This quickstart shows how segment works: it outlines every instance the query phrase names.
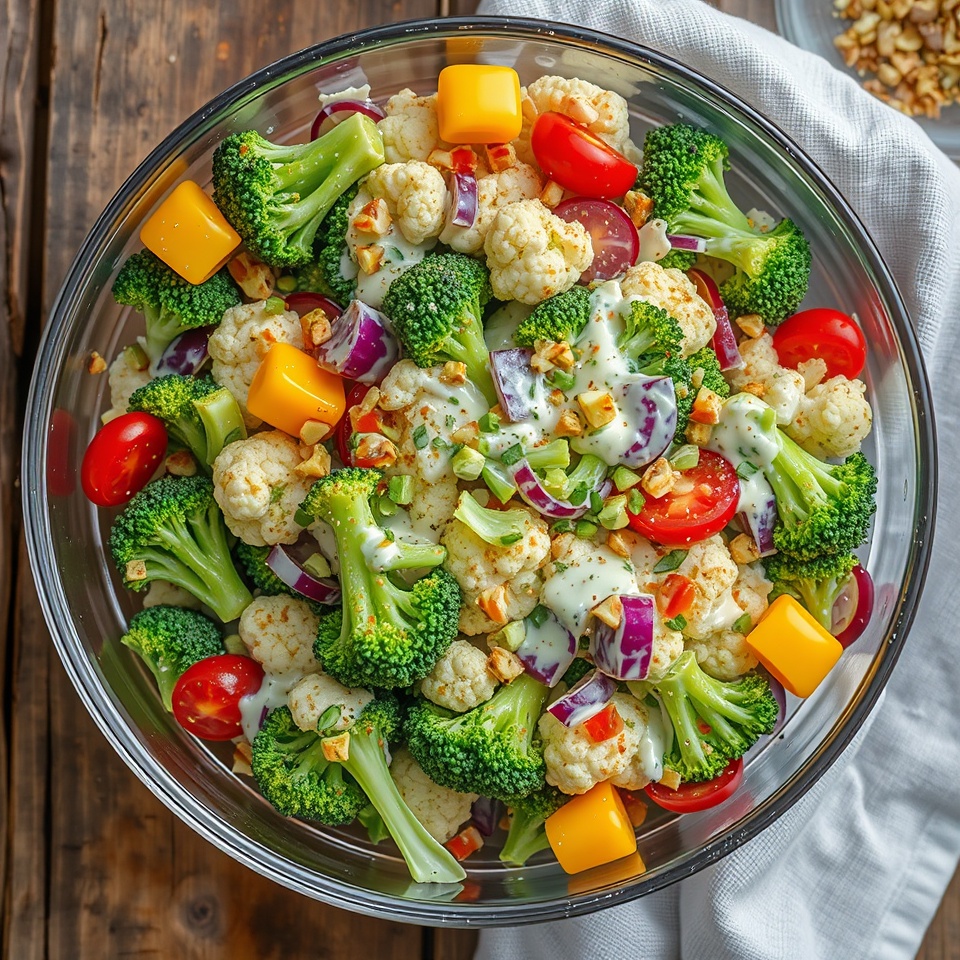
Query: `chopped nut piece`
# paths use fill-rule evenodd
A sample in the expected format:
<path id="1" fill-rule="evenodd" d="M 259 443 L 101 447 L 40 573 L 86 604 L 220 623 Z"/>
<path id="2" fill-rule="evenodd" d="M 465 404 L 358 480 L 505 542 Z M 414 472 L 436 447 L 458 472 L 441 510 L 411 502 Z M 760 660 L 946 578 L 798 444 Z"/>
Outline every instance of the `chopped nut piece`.
<path id="1" fill-rule="evenodd" d="M 827 370 L 827 365 L 823 359 L 816 357 L 799 363 L 797 368 L 803 377 L 805 386 L 805 392 L 810 390 L 825 378 Z"/>
<path id="2" fill-rule="evenodd" d="M 680 786 L 681 778 L 677 771 L 664 767 L 662 776 L 658 782 L 668 789 L 675 790 Z"/>
<path id="3" fill-rule="evenodd" d="M 576 540 L 575 534 L 569 532 L 565 532 L 554 537 L 551 542 L 551 558 L 555 560 L 568 550 L 572 542 Z"/>
<path id="4" fill-rule="evenodd" d="M 186 450 L 181 450 L 170 454 L 165 461 L 165 468 L 168 473 L 174 476 L 187 477 L 196 475 L 197 471 L 197 464 L 192 454 Z"/>
<path id="5" fill-rule="evenodd" d="M 332 335 L 332 327 L 331 322 L 327 314 L 323 309 L 318 307 L 303 315 L 300 320 L 304 342 L 307 345 L 319 346 L 329 340 Z"/>
<path id="6" fill-rule="evenodd" d="M 612 395 L 607 392 L 593 390 L 595 391 L 585 391 L 577 395 L 576 400 L 581 409 L 588 424 L 595 429 L 599 428 L 611 422 L 617 416 L 617 410 Z"/>
<path id="7" fill-rule="evenodd" d="M 563 98 L 560 105 L 560 111 L 573 120 L 586 126 L 596 122 L 599 118 L 599 113 L 593 105 L 585 99 L 578 97 L 568 96 Z"/>
<path id="8" fill-rule="evenodd" d="M 723 405 L 723 398 L 714 391 L 706 387 L 701 387 L 696 396 L 689 418 L 695 422 L 713 425 L 719 423 L 721 413 Z"/>
<path id="9" fill-rule="evenodd" d="M 497 586 L 481 592 L 477 600 L 477 605 L 486 616 L 495 623 L 504 624 L 508 622 L 507 602 L 507 585 L 501 584 Z"/>
<path id="10" fill-rule="evenodd" d="M 583 431 L 583 422 L 579 415 L 573 410 L 564 410 L 561 414 L 554 430 L 555 435 L 559 437 L 571 437 L 580 436 Z"/>
<path id="11" fill-rule="evenodd" d="M 510 144 L 488 144 L 485 148 L 487 163 L 492 172 L 501 172 L 515 165 L 517 161 L 517 156 L 514 147 Z"/>
<path id="12" fill-rule="evenodd" d="M 302 477 L 320 478 L 329 475 L 331 468 L 331 457 L 329 452 L 322 444 L 318 443 L 312 446 L 306 446 L 309 453 L 300 464 L 294 467 L 295 474 Z"/>
<path id="13" fill-rule="evenodd" d="M 712 435 L 712 427 L 711 425 L 694 422 L 689 422 L 685 431 L 685 438 L 689 443 L 702 447 L 709 443 Z"/>
<path id="14" fill-rule="evenodd" d="M 467 380 L 467 369 L 465 363 L 458 361 L 448 361 L 444 363 L 439 379 L 446 385 L 456 386 L 463 385 Z"/>
<path id="15" fill-rule="evenodd" d="M 757 397 L 762 399 L 765 395 L 767 391 L 767 387 L 765 383 L 758 381 L 751 381 L 741 386 L 741 392 L 749 393 Z"/>
<path id="16" fill-rule="evenodd" d="M 384 248 L 377 244 L 363 246 L 356 247 L 356 254 L 359 267 L 367 274 L 370 275 L 377 272 L 381 267 L 384 255 Z"/>
<path id="17" fill-rule="evenodd" d="M 230 275 L 248 299 L 255 301 L 266 300 L 273 294 L 275 287 L 275 277 L 272 269 L 248 252 L 243 251 L 231 259 L 228 263 L 227 268 Z"/>
<path id="18" fill-rule="evenodd" d="M 611 531 L 608 535 L 606 542 L 606 547 L 618 556 L 627 559 L 631 558 L 631 552 L 630 547 L 627 541 L 621 533 L 616 531 Z"/>
<path id="19" fill-rule="evenodd" d="M 362 434 L 359 438 L 355 451 L 356 458 L 367 461 L 370 465 L 380 468 L 392 467 L 398 460 L 398 450 L 394 443 L 386 437 L 379 434 Z"/>
<path id="20" fill-rule="evenodd" d="M 624 197 L 624 208 L 634 224 L 638 229 L 644 225 L 652 214 L 655 205 L 653 200 L 640 190 L 630 190 Z"/>
<path id="21" fill-rule="evenodd" d="M 524 119 L 531 123 L 536 119 L 539 114 L 538 108 L 532 98 L 524 91 L 521 101 L 521 114 Z"/>
<path id="22" fill-rule="evenodd" d="M 96 351 L 91 351 L 88 358 L 86 367 L 88 374 L 95 375 L 104 372 L 107 368 L 106 360 Z"/>
<path id="23" fill-rule="evenodd" d="M 250 744 L 246 741 L 242 740 L 235 746 L 232 759 L 232 772 L 236 774 L 241 774 L 247 776 L 253 776 L 252 767 L 252 749 Z"/>
<path id="24" fill-rule="evenodd" d="M 548 180 L 541 192 L 539 199 L 543 205 L 550 209 L 555 207 L 563 200 L 564 189 L 561 185 L 552 180 Z"/>
<path id="25" fill-rule="evenodd" d="M 737 564 L 748 564 L 760 559 L 760 551 L 753 537 L 746 534 L 739 534 L 731 540 L 729 547 L 729 551 L 732 558 Z"/>
<path id="26" fill-rule="evenodd" d="M 623 612 L 623 605 L 620 596 L 616 595 L 611 595 L 591 609 L 590 613 L 595 617 L 608 626 L 614 629 L 618 628 L 622 622 Z"/>
<path id="27" fill-rule="evenodd" d="M 325 759 L 329 762 L 343 762 L 349 760 L 349 750 L 350 734 L 348 730 L 338 735 L 324 738 L 321 743 L 322 751 Z"/>
<path id="28" fill-rule="evenodd" d="M 463 425 L 453 432 L 451 439 L 456 443 L 461 443 L 470 446 L 476 446 L 479 436 L 479 426 L 477 421 L 471 421 Z"/>
<path id="29" fill-rule="evenodd" d="M 147 579 L 147 573 L 145 560 L 140 559 L 136 559 L 128 562 L 125 567 L 125 579 L 128 581 L 141 581 Z"/>
<path id="30" fill-rule="evenodd" d="M 486 669 L 502 683 L 509 683 L 524 672 L 524 665 L 518 656 L 500 645 L 492 648 L 491 652 L 487 659 Z"/>
<path id="31" fill-rule="evenodd" d="M 640 485 L 644 493 L 656 499 L 661 497 L 670 492 L 681 475 L 670 463 L 665 457 L 660 457 L 645 470 Z"/>
<path id="32" fill-rule="evenodd" d="M 322 421 L 314 420 L 306 420 L 300 430 L 299 436 L 301 441 L 306 445 L 312 446 L 320 442 L 327 436 L 330 431 L 330 426 Z"/>
<path id="33" fill-rule="evenodd" d="M 555 388 L 550 393 L 547 398 L 549 403 L 557 408 L 562 405 L 565 399 L 565 395 L 562 390 Z"/>
<path id="34" fill-rule="evenodd" d="M 386 200 L 382 198 L 375 198 L 363 206 L 353 221 L 354 228 L 361 233 L 370 234 L 379 237 L 385 236 L 390 228 L 392 220 Z"/>
<path id="35" fill-rule="evenodd" d="M 761 316 L 757 314 L 744 314 L 736 319 L 736 323 L 745 334 L 752 339 L 760 338 L 765 331 L 765 325 Z"/>

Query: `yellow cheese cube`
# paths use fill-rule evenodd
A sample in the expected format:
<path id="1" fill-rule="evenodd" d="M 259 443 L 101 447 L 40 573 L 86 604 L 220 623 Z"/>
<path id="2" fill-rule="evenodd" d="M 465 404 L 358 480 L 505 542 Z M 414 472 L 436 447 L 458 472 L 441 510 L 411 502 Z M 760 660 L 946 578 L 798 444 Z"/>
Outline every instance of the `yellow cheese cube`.
<path id="1" fill-rule="evenodd" d="M 212 199 L 194 181 L 184 181 L 175 188 L 145 223 L 140 232 L 140 242 L 189 283 L 198 284 L 208 279 L 227 262 L 242 240 L 226 220 Z"/>
<path id="2" fill-rule="evenodd" d="M 247 407 L 250 413 L 297 438 L 308 421 L 318 421 L 332 429 L 345 413 L 345 395 L 342 377 L 321 368 L 313 357 L 290 344 L 277 342 L 272 346 L 260 364 L 249 389 Z"/>
<path id="3" fill-rule="evenodd" d="M 746 637 L 746 643 L 760 662 L 791 693 L 801 698 L 810 696 L 844 652 L 841 644 L 793 597 L 783 594 L 772 603 L 758 624 Z"/>
<path id="4" fill-rule="evenodd" d="M 437 113 L 440 138 L 446 142 L 456 144 L 508 143 L 519 135 L 522 122 L 520 84 L 516 71 L 509 67 L 479 64 L 453 64 L 444 68 L 438 77 Z"/>
<path id="5" fill-rule="evenodd" d="M 623 803 L 615 787 L 608 780 L 598 784 L 582 795 L 575 796 L 545 821 L 547 839 L 562 869 L 570 875 L 628 856 L 637 850 L 636 835 Z"/>

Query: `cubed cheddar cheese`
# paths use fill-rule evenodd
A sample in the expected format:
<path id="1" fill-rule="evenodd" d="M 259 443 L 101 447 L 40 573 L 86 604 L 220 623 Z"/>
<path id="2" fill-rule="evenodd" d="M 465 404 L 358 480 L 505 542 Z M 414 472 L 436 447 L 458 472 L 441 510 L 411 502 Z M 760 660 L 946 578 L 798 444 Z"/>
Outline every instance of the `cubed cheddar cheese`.
<path id="1" fill-rule="evenodd" d="M 439 133 L 442 140 L 455 144 L 477 144 L 506 143 L 516 138 L 520 133 L 522 123 L 519 75 L 511 67 L 475 64 L 451 64 L 442 70 L 438 78 L 437 111 Z"/>
<path id="2" fill-rule="evenodd" d="M 636 853 L 637 845 L 635 832 L 623 803 L 615 787 L 608 780 L 598 784 L 585 793 L 572 798 L 545 821 L 546 835 L 554 854 L 563 870 L 569 874 L 575 874 Z"/>
<path id="3" fill-rule="evenodd" d="M 746 637 L 746 643 L 760 662 L 793 695 L 803 698 L 810 696 L 839 659 L 843 651 L 841 644 L 793 597 L 784 594 L 776 598 L 759 622 Z"/>
<path id="4" fill-rule="evenodd" d="M 144 224 L 140 232 L 140 240 L 147 248 L 184 279 L 198 285 L 208 279 L 222 267 L 240 244 L 241 239 L 224 217 L 212 199 L 194 181 L 184 181 L 176 187 Z"/>
<path id="5" fill-rule="evenodd" d="M 247 407 L 250 413 L 277 428 L 297 438 L 308 421 L 319 421 L 333 428 L 345 413 L 345 396 L 342 378 L 321 368 L 313 357 L 296 347 L 279 341 L 273 345 L 262 360 L 249 389 Z"/>

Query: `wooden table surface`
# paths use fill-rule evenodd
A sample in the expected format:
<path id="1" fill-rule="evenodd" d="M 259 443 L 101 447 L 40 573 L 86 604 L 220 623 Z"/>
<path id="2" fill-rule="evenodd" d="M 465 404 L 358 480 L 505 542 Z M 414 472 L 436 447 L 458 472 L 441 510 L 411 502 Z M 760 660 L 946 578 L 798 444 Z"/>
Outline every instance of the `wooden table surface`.
<path id="1" fill-rule="evenodd" d="M 20 535 L 18 471 L 23 401 L 40 328 L 69 263 L 101 208 L 148 151 L 180 121 L 237 78 L 310 43 L 367 26 L 418 17 L 471 13 L 476 3 L 462 0 L 201 0 L 186 4 L 170 0 L 7 0 L 0 8 L 0 320 L 0 557 L 0 618 L 5 624 L 0 690 L 4 706 L 0 719 L 0 815 L 7 828 L 0 836 L 0 874 L 3 878 L 3 956 L 12 960 L 99 960 L 134 956 L 267 960 L 290 957 L 467 960 L 475 942 L 474 932 L 422 928 L 357 916 L 301 897 L 256 875 L 203 841 L 162 806 L 121 762 L 91 722 L 60 665 L 42 620 Z M 956 878 L 919 954 L 926 960 L 960 960 L 960 885 Z M 773 28 L 772 0 L 714 0 L 717 6 Z"/>

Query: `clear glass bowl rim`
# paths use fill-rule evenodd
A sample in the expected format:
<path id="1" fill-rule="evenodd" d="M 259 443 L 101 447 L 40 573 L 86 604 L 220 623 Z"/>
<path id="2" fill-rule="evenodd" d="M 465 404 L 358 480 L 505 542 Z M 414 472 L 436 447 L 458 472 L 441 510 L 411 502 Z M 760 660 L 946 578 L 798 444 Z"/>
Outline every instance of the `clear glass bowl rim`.
<path id="1" fill-rule="evenodd" d="M 222 92 L 172 131 L 136 168 L 103 210 L 81 246 L 53 304 L 41 339 L 28 397 L 23 446 L 22 495 L 26 542 L 31 566 L 44 616 L 67 674 L 97 726 L 135 775 L 174 813 L 209 842 L 254 871 L 300 893 L 355 912 L 419 924 L 491 926 L 571 917 L 632 900 L 692 875 L 760 833 L 791 806 L 822 776 L 858 731 L 882 692 L 908 634 L 929 562 L 936 497 L 937 469 L 935 432 L 930 391 L 916 335 L 895 282 L 858 217 L 826 176 L 786 134 L 736 95 L 666 55 L 648 47 L 577 26 L 522 18 L 448 18 L 441 20 L 411 20 L 343 35 L 311 46 L 260 69 Z M 906 586 L 885 643 L 886 648 L 857 701 L 847 707 L 843 721 L 790 781 L 752 811 L 745 822 L 730 827 L 659 875 L 616 890 L 529 904 L 465 904 L 403 900 L 344 885 L 296 867 L 233 829 L 186 792 L 154 759 L 130 731 L 105 694 L 88 658 L 74 655 L 83 649 L 61 583 L 46 574 L 56 568 L 50 525 L 45 509 L 45 466 L 53 393 L 43 387 L 64 364 L 67 346 L 67 310 L 112 226 L 147 187 L 156 170 L 164 168 L 184 143 L 250 98 L 330 58 L 408 39 L 462 37 L 471 33 L 498 35 L 520 40 L 556 40 L 660 67 L 747 117 L 794 160 L 827 198 L 858 242 L 859 253 L 875 275 L 903 351 L 903 359 L 914 393 L 919 467 L 913 548 L 907 566 Z"/>

